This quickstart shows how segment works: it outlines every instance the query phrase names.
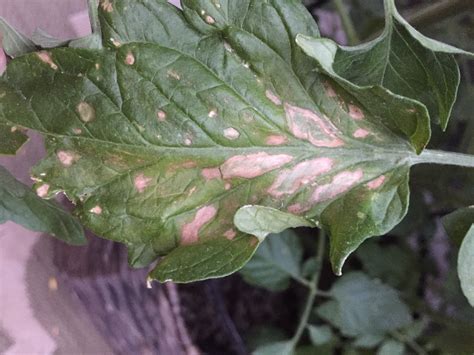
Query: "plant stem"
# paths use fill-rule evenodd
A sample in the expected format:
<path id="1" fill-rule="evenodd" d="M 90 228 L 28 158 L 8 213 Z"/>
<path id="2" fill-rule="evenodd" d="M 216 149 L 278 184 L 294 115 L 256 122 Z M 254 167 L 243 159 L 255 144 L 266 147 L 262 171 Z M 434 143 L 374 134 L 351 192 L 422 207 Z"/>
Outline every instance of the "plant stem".
<path id="1" fill-rule="evenodd" d="M 443 151 L 430 150 L 426 150 L 420 155 L 411 157 L 411 161 L 413 165 L 418 164 L 432 164 L 449 165 L 465 167 L 470 168 L 474 168 L 474 155 L 463 154 Z"/>
<path id="2" fill-rule="evenodd" d="M 343 2 L 343 0 L 334 0 L 334 4 L 339 15 L 350 45 L 355 45 L 360 43 L 360 39 L 350 16 L 349 12 Z"/>
<path id="3" fill-rule="evenodd" d="M 413 340 L 412 339 L 408 339 L 406 336 L 401 333 L 397 331 L 393 331 L 389 333 L 393 338 L 405 344 L 411 348 L 416 354 L 421 355 L 427 355 L 427 352 L 417 343 Z"/>
<path id="4" fill-rule="evenodd" d="M 308 322 L 317 294 L 323 291 L 318 291 L 317 286 L 319 282 L 321 275 L 324 258 L 326 243 L 326 237 L 324 231 L 320 230 L 318 242 L 316 261 L 318 266 L 316 271 L 312 278 L 308 287 L 309 291 L 307 299 L 304 310 L 300 319 L 298 327 L 291 341 L 292 341 L 294 347 L 298 344 L 308 323 Z"/>
<path id="5" fill-rule="evenodd" d="M 101 32 L 99 17 L 98 12 L 99 4 L 99 0 L 88 0 L 88 4 L 89 16 L 91 24 L 92 33 L 97 34 L 95 33 L 100 34 Z"/>

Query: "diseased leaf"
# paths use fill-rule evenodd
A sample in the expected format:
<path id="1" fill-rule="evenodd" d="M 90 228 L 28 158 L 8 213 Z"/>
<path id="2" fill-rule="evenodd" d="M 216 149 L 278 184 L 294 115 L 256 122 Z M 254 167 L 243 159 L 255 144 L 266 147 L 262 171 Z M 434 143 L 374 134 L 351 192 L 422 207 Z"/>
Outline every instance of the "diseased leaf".
<path id="1" fill-rule="evenodd" d="M 298 216 L 290 213 L 283 212 L 279 210 L 262 206 L 245 206 L 238 210 L 234 218 L 234 224 L 240 231 L 246 233 L 256 236 L 259 240 L 263 241 L 265 237 L 272 233 L 279 233 L 289 228 L 304 227 L 314 227 L 314 224 L 304 218 Z"/>
<path id="2" fill-rule="evenodd" d="M 4 18 L 0 17 L 0 37 L 2 37 L 2 46 L 4 50 L 7 55 L 14 58 L 34 51 L 36 50 L 36 46 L 32 41 L 12 27 Z"/>
<path id="3" fill-rule="evenodd" d="M 460 246 L 466 235 L 471 227 L 474 223 L 474 206 L 469 206 L 471 207 L 462 208 L 446 216 L 442 219 L 443 224 L 449 236 L 456 246 Z"/>
<path id="4" fill-rule="evenodd" d="M 78 220 L 77 220 L 55 203 L 43 200 L 36 195 L 31 189 L 17 181 L 6 169 L 0 166 L 0 225 L 10 220 L 32 230 L 40 232 L 48 233 L 61 240 L 74 245 L 83 245 L 86 241 L 83 230 Z M 47 193 L 48 185 L 44 185 L 36 191 L 40 195 Z"/>
<path id="5" fill-rule="evenodd" d="M 345 259 L 367 238 L 386 233 L 402 219 L 408 207 L 408 173 L 416 155 L 428 142 L 430 129 L 428 112 L 422 103 L 392 93 L 381 87 L 366 89 L 315 70 L 318 64 L 295 44 L 297 34 L 314 38 L 320 36 L 316 24 L 299 0 L 243 1 L 184 0 L 182 11 L 162 0 L 118 0 L 101 2 L 100 17 L 104 50 L 63 48 L 31 54 L 12 61 L 0 86 L 0 122 L 38 130 L 47 136 L 48 156 L 32 171 L 36 178 L 50 185 L 53 190 L 62 190 L 77 205 L 76 212 L 83 223 L 97 234 L 127 244 L 132 265 L 141 266 L 166 254 L 151 275 L 160 280 L 190 281 L 226 275 L 242 267 L 254 252 L 258 242 L 247 232 L 260 237 L 297 225 L 319 225 L 329 231 L 331 239 L 331 262 L 339 275 Z"/>
<path id="6" fill-rule="evenodd" d="M 461 283 L 461 287 L 464 294 L 468 300 L 470 304 L 474 307 L 474 223 L 468 232 L 465 237 L 461 245 L 458 258 L 458 272 Z"/>
<path id="7" fill-rule="evenodd" d="M 372 280 L 362 273 L 358 272 L 352 272 L 345 275 L 335 283 L 330 292 L 335 299 L 322 304 L 317 310 L 317 314 L 341 330 L 342 334 L 351 337 L 359 337 L 369 334 L 381 336 L 393 330 L 402 328 L 412 323 L 412 317 L 409 309 L 400 299 L 396 291 L 390 287 L 378 281 Z"/>
<path id="8" fill-rule="evenodd" d="M 0 155 L 15 155 L 18 150 L 28 141 L 28 137 L 24 133 L 9 125 L 4 124 L 0 122 Z"/>
<path id="9" fill-rule="evenodd" d="M 372 42 L 354 47 L 342 47 L 327 39 L 314 39 L 302 36 L 298 37 L 298 44 L 310 55 L 318 60 L 323 70 L 344 86 L 354 85 L 360 88 L 383 88 L 392 93 L 421 102 L 427 107 L 433 120 L 440 124 L 444 131 L 447 127 L 456 98 L 460 80 L 459 68 L 452 54 L 466 54 L 474 57 L 473 54 L 434 40 L 424 36 L 406 22 L 397 11 L 394 0 L 385 0 L 386 24 L 384 32 Z"/>
<path id="10" fill-rule="evenodd" d="M 286 231 L 280 234 L 271 235 L 263 241 L 253 257 L 241 271 L 241 274 L 246 282 L 256 286 L 263 287 L 271 291 L 281 291 L 287 289 L 290 284 L 291 278 L 301 278 L 301 265 L 303 254 L 303 249 L 297 235 L 292 231 Z"/>

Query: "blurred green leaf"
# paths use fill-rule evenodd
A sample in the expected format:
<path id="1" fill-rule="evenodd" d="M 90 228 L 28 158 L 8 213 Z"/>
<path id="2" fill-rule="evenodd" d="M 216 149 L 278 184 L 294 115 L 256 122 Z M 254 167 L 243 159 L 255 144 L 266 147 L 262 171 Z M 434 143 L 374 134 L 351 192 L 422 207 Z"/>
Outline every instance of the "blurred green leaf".
<path id="1" fill-rule="evenodd" d="M 404 355 L 405 353 L 405 345 L 402 343 L 398 341 L 394 340 L 386 340 L 382 345 L 377 351 L 377 355 Z"/>
<path id="2" fill-rule="evenodd" d="M 270 344 L 268 344 L 256 349 L 252 354 L 255 355 L 294 355 L 295 353 L 294 343 L 291 341 L 281 341 L 283 342 L 278 342 Z"/>
<path id="3" fill-rule="evenodd" d="M 358 348 L 374 348 L 378 345 L 383 341 L 385 337 L 384 335 L 376 334 L 364 334 L 360 336 L 353 342 L 353 346 L 357 347 Z"/>
<path id="4" fill-rule="evenodd" d="M 461 287 L 470 304 L 474 307 L 474 224 L 472 224 L 470 229 L 466 235 L 461 245 L 458 258 L 458 272 L 461 283 Z"/>
<path id="5" fill-rule="evenodd" d="M 291 278 L 301 278 L 301 266 L 303 251 L 298 235 L 294 231 L 288 230 L 280 234 L 269 235 L 261 244 L 252 258 L 240 272 L 245 281 L 253 285 L 265 288 L 271 291 L 281 291 L 286 289 L 290 284 Z"/>
<path id="6" fill-rule="evenodd" d="M 443 224 L 449 236 L 456 246 L 460 246 L 469 230 L 474 223 L 474 205 L 469 207 L 460 209 L 446 216 L 442 219 Z"/>
<path id="7" fill-rule="evenodd" d="M 307 326 L 310 338 L 312 344 L 317 346 L 324 345 L 331 342 L 333 339 L 334 335 L 330 327 L 326 325 L 319 326 L 309 325 Z"/>
<path id="8" fill-rule="evenodd" d="M 0 17 L 0 34 L 2 38 L 3 36 L 2 45 L 4 50 L 7 55 L 14 58 L 34 51 L 37 49 L 34 43 L 24 35 L 19 32 L 8 23 L 4 18 Z"/>
<path id="9" fill-rule="evenodd" d="M 0 123 L 0 155 L 15 155 L 20 148 L 28 141 L 28 137 L 23 132 L 16 130 L 12 129 L 12 126 Z"/>
<path id="10" fill-rule="evenodd" d="M 280 329 L 275 327 L 269 326 L 252 327 L 246 336 L 246 344 L 249 350 L 253 351 L 254 350 L 262 347 L 271 343 L 276 343 L 281 341 L 285 341 L 287 337 L 285 333 Z"/>
<path id="11" fill-rule="evenodd" d="M 383 335 L 390 331 L 405 327 L 412 323 L 413 319 L 410 310 L 401 300 L 396 291 L 392 288 L 376 280 L 372 280 L 366 275 L 360 272 L 353 272 L 346 274 L 336 281 L 330 291 L 334 299 L 325 303 L 317 308 L 317 314 L 335 326 L 345 335 L 351 337 L 358 337 L 369 334 L 378 335 Z"/>

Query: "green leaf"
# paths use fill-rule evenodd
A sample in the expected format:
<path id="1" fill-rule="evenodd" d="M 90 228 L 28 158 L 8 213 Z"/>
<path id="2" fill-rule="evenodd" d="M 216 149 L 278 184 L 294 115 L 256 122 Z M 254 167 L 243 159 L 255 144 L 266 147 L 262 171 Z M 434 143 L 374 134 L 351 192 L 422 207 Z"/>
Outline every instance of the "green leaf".
<path id="1" fill-rule="evenodd" d="M 362 88 L 369 90 L 384 89 L 388 92 L 423 103 L 428 109 L 432 119 L 446 129 L 455 102 L 460 81 L 459 68 L 452 54 L 462 54 L 474 56 L 473 54 L 434 40 L 424 36 L 406 22 L 397 11 L 394 0 L 385 0 L 386 24 L 384 32 L 375 40 L 365 44 L 354 47 L 342 47 L 327 39 L 310 38 L 303 36 L 298 37 L 297 42 L 308 54 L 318 60 L 323 70 L 344 86 Z M 420 144 L 429 137 L 426 129 L 422 134 L 417 135 Z M 412 116 L 406 120 L 413 120 Z"/>
<path id="2" fill-rule="evenodd" d="M 277 354 L 282 355 L 294 355 L 295 351 L 294 344 L 292 341 L 280 341 L 282 342 L 278 342 L 265 345 L 256 349 L 252 354 L 253 355 L 273 355 Z"/>
<path id="3" fill-rule="evenodd" d="M 377 355 L 404 355 L 405 353 L 405 348 L 404 344 L 398 341 L 394 340 L 386 340 L 382 345 L 377 351 Z"/>
<path id="4" fill-rule="evenodd" d="M 272 208 L 261 206 L 244 206 L 238 210 L 234 218 L 234 225 L 242 232 L 256 236 L 261 241 L 265 240 L 266 235 L 280 233 L 289 228 L 304 227 L 313 227 L 314 225 L 304 218 Z"/>
<path id="5" fill-rule="evenodd" d="M 69 42 L 69 40 L 63 40 L 56 38 L 39 28 L 37 28 L 33 34 L 31 39 L 33 43 L 37 46 L 41 48 L 50 49 L 48 48 L 61 47 L 67 45 Z"/>
<path id="6" fill-rule="evenodd" d="M 474 307 L 474 223 L 463 240 L 459 253 L 458 260 L 458 272 L 461 283 L 461 287 L 465 296 L 468 300 L 470 304 Z"/>
<path id="7" fill-rule="evenodd" d="M 243 267 L 250 259 L 254 253 L 258 245 L 258 240 L 254 237 L 244 236 L 240 236 L 231 241 L 225 238 L 205 241 L 197 244 L 181 246 L 175 249 L 160 261 L 159 267 L 154 269 L 149 276 L 161 282 L 170 282 L 185 283 L 208 279 L 221 277 L 229 275 Z"/>
<path id="8" fill-rule="evenodd" d="M 6 169 L 0 166 L 0 225 L 10 220 L 34 231 L 48 233 L 57 238 L 70 244 L 77 245 L 83 245 L 87 241 L 84 235 L 83 229 L 77 220 L 55 203 L 40 199 L 37 195 L 26 186 L 17 181 Z M 38 192 L 40 194 L 46 193 L 48 189 L 48 185 L 43 185 Z"/>
<path id="9" fill-rule="evenodd" d="M 367 242 L 358 249 L 356 253 L 359 260 L 362 264 L 364 269 L 370 277 L 379 279 L 383 282 L 397 289 L 409 289 L 415 291 L 420 277 L 419 266 L 415 256 L 408 250 L 406 250 L 397 245 L 382 246 L 375 242 Z"/>
<path id="10" fill-rule="evenodd" d="M 254 256 L 240 272 L 245 281 L 253 285 L 265 288 L 271 291 L 282 291 L 288 288 L 290 284 L 291 278 L 301 279 L 301 265 L 303 253 L 303 249 L 296 233 L 290 230 L 279 234 L 271 235 L 262 242 Z"/>
<path id="11" fill-rule="evenodd" d="M 35 44 L 29 39 L 25 36 L 13 28 L 4 18 L 0 17 L 0 37 L 2 37 L 2 45 L 4 50 L 7 55 L 14 58 L 34 51 L 36 50 Z"/>
<path id="12" fill-rule="evenodd" d="M 372 280 L 362 273 L 358 272 L 352 272 L 345 275 L 335 283 L 330 292 L 335 299 L 322 304 L 317 310 L 318 315 L 332 324 L 340 330 L 342 334 L 351 337 L 360 337 L 368 334 L 375 335 L 383 335 L 389 332 L 406 326 L 412 323 L 412 317 L 410 311 L 407 306 L 403 303 L 394 289 L 375 280 Z"/>
<path id="13" fill-rule="evenodd" d="M 98 235 L 127 244 L 133 265 L 141 265 L 165 255 L 151 275 L 161 280 L 189 281 L 226 275 L 242 267 L 256 249 L 255 239 L 235 228 L 234 217 L 240 229 L 259 237 L 297 225 L 320 225 L 330 233 L 332 265 L 339 275 L 348 256 L 366 239 L 389 231 L 404 217 L 408 206 L 408 180 L 409 168 L 429 137 L 429 117 L 424 105 L 379 88 L 367 91 L 342 84 L 326 74 L 314 71 L 316 63 L 295 44 L 297 34 L 318 38 L 319 32 L 312 17 L 298 0 L 244 1 L 184 0 L 182 11 L 162 0 L 118 0 L 101 4 L 99 13 L 105 50 L 62 48 L 39 52 L 15 59 L 8 65 L 4 82 L 0 82 L 0 122 L 42 132 L 46 137 L 48 155 L 33 171 L 34 177 L 51 186 L 52 191 L 63 191 L 76 204 L 76 213 L 84 224 Z"/>
<path id="14" fill-rule="evenodd" d="M 460 246 L 466 235 L 471 227 L 474 223 L 474 205 L 469 207 L 460 209 L 442 218 L 443 224 L 449 236 L 456 246 Z"/>
<path id="15" fill-rule="evenodd" d="M 4 124 L 0 122 L 0 155 L 15 155 L 20 148 L 28 141 L 28 137 L 24 133 L 9 125 Z"/>
<path id="16" fill-rule="evenodd" d="M 312 344 L 317 346 L 324 345 L 331 342 L 333 339 L 334 335 L 330 327 L 326 325 L 322 326 L 320 326 L 308 325 L 308 329 L 310 338 Z"/>

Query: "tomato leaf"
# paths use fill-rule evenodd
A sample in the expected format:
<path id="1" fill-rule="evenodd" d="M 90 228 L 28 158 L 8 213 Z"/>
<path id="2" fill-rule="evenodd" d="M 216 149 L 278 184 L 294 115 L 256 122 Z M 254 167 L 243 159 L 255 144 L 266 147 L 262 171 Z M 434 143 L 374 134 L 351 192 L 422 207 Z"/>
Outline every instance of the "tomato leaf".
<path id="1" fill-rule="evenodd" d="M 28 137 L 24 133 L 19 131 L 15 128 L 9 125 L 0 122 L 0 155 L 15 155 L 18 150 L 28 141 Z"/>
<path id="2" fill-rule="evenodd" d="M 132 265 L 142 266 L 166 254 L 150 275 L 156 279 L 184 282 L 226 275 L 240 268 L 250 259 L 258 244 L 253 234 L 262 239 L 266 234 L 297 225 L 318 225 L 329 231 L 331 239 L 331 260 L 335 271 L 340 275 L 345 259 L 367 238 L 386 233 L 405 216 L 408 205 L 408 175 L 415 156 L 428 142 L 430 131 L 428 110 L 418 101 L 397 95 L 382 87 L 366 89 L 328 74 L 315 71 L 317 63 L 294 42 L 298 34 L 311 38 L 320 37 L 316 24 L 299 0 L 237 1 L 184 0 L 182 11 L 162 0 L 117 0 L 101 2 L 99 15 L 104 46 L 103 50 L 62 48 L 30 54 L 12 61 L 0 86 L 0 122 L 41 131 L 46 137 L 48 156 L 32 170 L 35 178 L 66 194 L 77 205 L 76 212 L 82 222 L 97 234 L 127 244 Z"/>
<path id="3" fill-rule="evenodd" d="M 28 187 L 19 182 L 4 168 L 0 166 L 0 225 L 10 220 L 23 226 L 28 229 L 40 232 L 48 233 L 59 239 L 71 244 L 78 245 L 83 245 L 86 241 L 83 229 L 78 220 L 65 211 L 56 203 L 44 200 L 40 198 Z M 47 185 L 43 185 L 38 192 L 40 194 L 47 191 Z"/>
<path id="4" fill-rule="evenodd" d="M 473 54 L 429 38 L 423 35 L 407 23 L 397 11 L 394 0 L 385 0 L 386 23 L 385 30 L 378 38 L 368 43 L 354 47 L 347 47 L 339 46 L 329 39 L 313 38 L 301 36 L 297 39 L 298 44 L 311 56 L 318 60 L 322 70 L 346 87 L 361 88 L 373 92 L 385 90 L 386 94 L 393 93 L 392 97 L 401 96 L 405 99 L 412 99 L 422 103 L 427 107 L 433 120 L 441 125 L 444 131 L 447 127 L 456 98 L 460 81 L 460 71 L 452 54 L 464 54 L 474 57 Z M 420 140 L 428 138 L 426 132 L 418 135 Z"/>

